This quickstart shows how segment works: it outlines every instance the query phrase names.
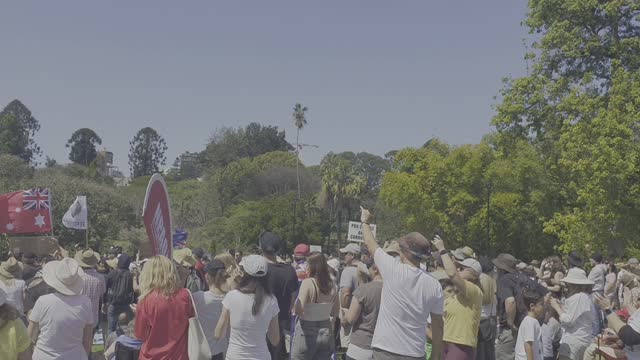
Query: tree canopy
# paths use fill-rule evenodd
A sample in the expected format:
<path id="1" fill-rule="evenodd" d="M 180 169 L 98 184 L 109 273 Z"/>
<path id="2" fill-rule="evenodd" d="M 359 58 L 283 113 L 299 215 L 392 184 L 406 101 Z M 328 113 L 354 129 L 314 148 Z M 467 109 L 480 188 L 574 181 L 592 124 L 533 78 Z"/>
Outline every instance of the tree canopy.
<path id="1" fill-rule="evenodd" d="M 66 147 L 70 149 L 69 159 L 74 163 L 87 166 L 96 159 L 97 155 L 96 145 L 102 144 L 102 140 L 92 129 L 86 128 L 82 128 L 75 131 L 71 136 L 67 142 Z"/>
<path id="2" fill-rule="evenodd" d="M 130 143 L 129 161 L 132 177 L 147 176 L 160 171 L 160 166 L 165 165 L 166 161 L 165 153 L 168 148 L 165 139 L 156 132 L 153 128 L 146 127 L 138 131 Z"/>

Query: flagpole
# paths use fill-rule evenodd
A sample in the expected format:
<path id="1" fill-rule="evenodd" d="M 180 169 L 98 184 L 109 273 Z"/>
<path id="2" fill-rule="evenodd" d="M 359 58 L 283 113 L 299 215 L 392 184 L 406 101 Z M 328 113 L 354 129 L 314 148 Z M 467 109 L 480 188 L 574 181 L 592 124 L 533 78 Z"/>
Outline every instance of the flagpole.
<path id="1" fill-rule="evenodd" d="M 87 215 L 86 223 L 85 236 L 85 248 L 88 249 L 89 247 L 89 221 L 88 206 L 88 202 L 89 201 L 85 200 L 85 204 Z"/>

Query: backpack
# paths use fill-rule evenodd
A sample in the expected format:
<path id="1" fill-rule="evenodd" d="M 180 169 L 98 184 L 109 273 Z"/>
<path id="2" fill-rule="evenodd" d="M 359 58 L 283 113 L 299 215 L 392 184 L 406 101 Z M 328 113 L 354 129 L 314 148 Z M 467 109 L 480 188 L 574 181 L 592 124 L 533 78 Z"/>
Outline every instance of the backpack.
<path id="1" fill-rule="evenodd" d="M 134 299 L 133 295 L 133 281 L 132 274 L 125 270 L 118 269 L 111 282 L 111 285 L 108 292 L 108 297 L 111 303 L 117 305 L 125 305 L 132 304 Z"/>
<path id="2" fill-rule="evenodd" d="M 186 279 L 185 286 L 185 288 L 189 290 L 192 293 L 203 290 L 202 289 L 202 283 L 200 278 L 197 274 L 195 270 L 191 269 Z"/>

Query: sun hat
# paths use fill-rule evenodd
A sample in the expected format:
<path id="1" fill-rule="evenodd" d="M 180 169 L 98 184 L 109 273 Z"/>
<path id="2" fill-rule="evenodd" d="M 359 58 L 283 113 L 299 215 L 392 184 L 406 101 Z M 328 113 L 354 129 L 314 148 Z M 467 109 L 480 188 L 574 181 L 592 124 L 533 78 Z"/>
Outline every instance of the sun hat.
<path id="1" fill-rule="evenodd" d="M 327 261 L 327 265 L 337 272 L 338 274 L 339 272 L 340 262 L 338 259 L 334 258 L 331 259 Z"/>
<path id="2" fill-rule="evenodd" d="M 294 255 L 297 256 L 308 256 L 310 252 L 310 248 L 309 245 L 302 243 L 300 244 L 298 244 L 294 249 Z"/>
<path id="3" fill-rule="evenodd" d="M 83 287 L 83 280 L 82 276 L 84 272 L 75 259 L 65 258 L 59 261 L 52 261 L 44 265 L 43 270 L 43 279 L 47 284 L 59 292 L 65 295 L 79 295 Z"/>
<path id="4" fill-rule="evenodd" d="M 197 261 L 193 255 L 191 249 L 185 247 L 181 249 L 174 249 L 172 254 L 174 261 L 182 266 L 187 267 L 194 267 Z"/>
<path id="5" fill-rule="evenodd" d="M 479 276 L 482 272 L 482 267 L 479 261 L 475 259 L 472 258 L 468 258 L 463 261 L 458 263 L 460 264 L 459 265 L 465 268 L 468 268 L 474 271 Z"/>
<path id="6" fill-rule="evenodd" d="M 13 256 L 6 261 L 0 264 L 0 274 L 8 278 L 12 278 L 21 279 L 22 275 L 22 266 Z"/>
<path id="7" fill-rule="evenodd" d="M 414 257 L 418 258 L 425 259 L 431 255 L 431 245 L 430 241 L 425 238 L 421 233 L 417 232 L 411 232 L 401 238 L 398 242 L 403 252 L 412 254 Z"/>
<path id="8" fill-rule="evenodd" d="M 451 251 L 451 254 L 456 260 L 461 261 L 465 260 L 467 257 L 461 248 Z"/>
<path id="9" fill-rule="evenodd" d="M 264 257 L 259 255 L 248 255 L 241 260 L 240 264 L 239 264 L 248 275 L 255 277 L 263 277 L 267 275 L 268 269 L 268 265 Z"/>
<path id="10" fill-rule="evenodd" d="M 461 249 L 461 250 L 464 255 L 468 258 L 476 258 L 476 255 L 474 251 L 471 247 L 467 246 L 466 246 Z"/>
<path id="11" fill-rule="evenodd" d="M 567 275 L 560 281 L 565 283 L 579 285 L 592 285 L 595 283 L 588 279 L 586 273 L 583 269 L 577 268 L 571 268 L 567 273 Z"/>
<path id="12" fill-rule="evenodd" d="M 521 271 L 525 270 L 527 268 L 527 264 L 523 262 L 519 262 L 516 266 L 517 269 Z"/>
<path id="13" fill-rule="evenodd" d="M 389 242 L 386 247 L 383 248 L 383 249 L 387 254 L 394 255 L 400 255 L 401 251 L 398 241 L 393 241 Z"/>
<path id="14" fill-rule="evenodd" d="M 269 232 L 263 232 L 259 237 L 258 242 L 259 240 L 259 246 L 262 252 L 266 254 L 275 254 L 279 252 L 281 248 L 281 242 L 282 244 L 281 238 L 277 235 L 273 233 Z"/>
<path id="15" fill-rule="evenodd" d="M 493 264 L 499 269 L 511 273 L 515 273 L 517 272 L 516 268 L 517 260 L 516 258 L 509 254 L 503 253 L 498 255 L 494 260 L 493 258 Z"/>
<path id="16" fill-rule="evenodd" d="M 89 249 L 85 249 L 76 253 L 74 258 L 78 263 L 81 267 L 88 268 L 92 268 L 96 266 L 99 260 L 93 250 Z"/>
<path id="17" fill-rule="evenodd" d="M 350 243 L 340 250 L 341 253 L 345 253 L 360 254 L 361 252 L 361 246 L 355 243 Z"/>
<path id="18" fill-rule="evenodd" d="M 627 262 L 627 265 L 639 265 L 640 263 L 640 261 L 636 258 L 629 258 Z"/>

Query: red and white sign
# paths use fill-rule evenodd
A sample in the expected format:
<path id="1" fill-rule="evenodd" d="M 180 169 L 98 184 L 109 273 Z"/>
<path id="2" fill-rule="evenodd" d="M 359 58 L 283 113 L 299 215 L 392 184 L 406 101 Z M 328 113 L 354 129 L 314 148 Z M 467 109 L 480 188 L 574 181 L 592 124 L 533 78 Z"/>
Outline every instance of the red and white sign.
<path id="1" fill-rule="evenodd" d="M 0 195 L 0 233 L 13 234 L 47 233 L 52 231 L 51 214 L 51 195 L 48 189 L 34 188 L 34 189 L 19 191 Z"/>
<path id="2" fill-rule="evenodd" d="M 160 174 L 154 174 L 151 178 L 147 188 L 143 209 L 143 220 L 150 244 L 143 244 L 140 249 L 141 257 L 147 257 L 157 255 L 163 255 L 171 258 L 172 242 L 172 228 L 170 204 L 166 184 L 163 178 Z"/>

